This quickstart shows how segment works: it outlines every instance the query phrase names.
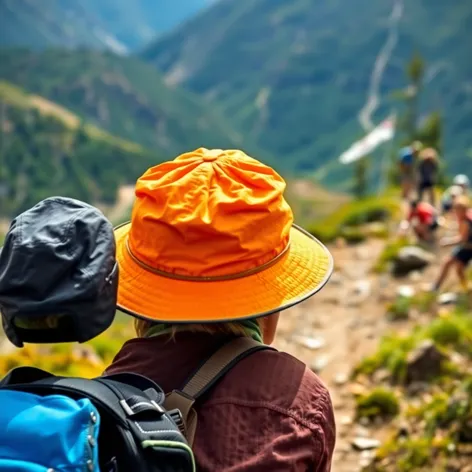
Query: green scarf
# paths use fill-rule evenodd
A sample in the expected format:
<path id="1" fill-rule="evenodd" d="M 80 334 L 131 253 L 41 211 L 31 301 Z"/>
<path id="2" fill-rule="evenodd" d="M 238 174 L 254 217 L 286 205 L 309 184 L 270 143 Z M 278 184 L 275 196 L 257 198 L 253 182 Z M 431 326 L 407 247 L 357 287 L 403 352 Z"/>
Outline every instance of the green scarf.
<path id="1" fill-rule="evenodd" d="M 263 343 L 261 331 L 259 325 L 255 319 L 250 319 L 237 322 L 244 328 L 244 329 L 250 337 L 259 342 Z M 154 325 L 147 331 L 145 336 L 146 338 L 158 336 L 171 333 L 173 329 L 167 324 L 160 323 Z M 187 330 L 185 324 L 181 325 L 177 325 L 177 332 L 184 332 Z"/>

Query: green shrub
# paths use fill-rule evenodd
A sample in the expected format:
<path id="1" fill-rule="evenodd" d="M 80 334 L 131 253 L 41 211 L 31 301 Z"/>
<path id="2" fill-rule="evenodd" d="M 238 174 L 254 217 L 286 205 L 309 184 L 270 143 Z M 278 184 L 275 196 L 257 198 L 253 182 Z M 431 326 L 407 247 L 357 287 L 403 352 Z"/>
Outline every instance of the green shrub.
<path id="1" fill-rule="evenodd" d="M 330 242 L 340 236 L 346 227 L 357 227 L 369 223 L 387 220 L 397 213 L 399 209 L 398 199 L 390 196 L 374 197 L 356 201 L 352 201 L 341 206 L 328 217 L 320 221 L 307 226 L 307 230 L 316 237 L 325 242 Z"/>
<path id="2" fill-rule="evenodd" d="M 462 330 L 464 325 L 456 319 L 439 319 L 434 321 L 431 325 L 429 329 L 429 334 L 432 339 L 437 343 L 441 345 L 455 345 L 459 344 L 463 336 Z"/>
<path id="3" fill-rule="evenodd" d="M 343 227 L 345 228 L 341 228 L 339 236 L 345 239 L 347 243 L 352 244 L 357 244 L 362 242 L 365 241 L 366 237 L 365 233 L 360 229 L 362 228 L 354 227 Z"/>
<path id="4" fill-rule="evenodd" d="M 390 373 L 393 381 L 401 383 L 404 378 L 406 373 L 407 359 L 409 352 L 416 346 L 418 339 L 417 333 L 415 331 L 411 336 L 403 337 L 397 335 L 393 335 L 385 337 L 381 340 L 379 348 L 376 353 L 363 359 L 359 364 L 354 371 L 354 376 L 361 374 L 372 375 L 377 369 L 387 369 Z"/>
<path id="5" fill-rule="evenodd" d="M 409 245 L 408 239 L 404 238 L 399 238 L 399 239 L 386 245 L 380 255 L 378 260 L 374 266 L 373 270 L 377 273 L 382 273 L 386 271 L 389 265 L 397 256 L 400 250 L 404 247 Z"/>
<path id="6" fill-rule="evenodd" d="M 393 321 L 398 321 L 407 320 L 409 317 L 410 310 L 412 302 L 411 298 L 402 296 L 399 296 L 387 309 L 388 318 Z"/>
<path id="7" fill-rule="evenodd" d="M 389 235 L 389 229 L 387 224 L 382 222 L 374 222 L 367 225 L 363 227 L 363 231 L 367 237 L 375 238 L 380 239 L 388 239 Z"/>
<path id="8" fill-rule="evenodd" d="M 373 419 L 378 417 L 386 419 L 396 416 L 400 410 L 399 400 L 393 391 L 380 387 L 373 389 L 370 393 L 361 396 L 356 399 L 356 414 L 358 418 L 364 417 L 366 418 Z"/>
<path id="9" fill-rule="evenodd" d="M 437 298 L 437 294 L 433 292 L 423 292 L 416 294 L 413 298 L 412 302 L 412 306 L 416 307 L 419 311 L 423 313 L 427 313 L 431 311 L 435 305 Z"/>

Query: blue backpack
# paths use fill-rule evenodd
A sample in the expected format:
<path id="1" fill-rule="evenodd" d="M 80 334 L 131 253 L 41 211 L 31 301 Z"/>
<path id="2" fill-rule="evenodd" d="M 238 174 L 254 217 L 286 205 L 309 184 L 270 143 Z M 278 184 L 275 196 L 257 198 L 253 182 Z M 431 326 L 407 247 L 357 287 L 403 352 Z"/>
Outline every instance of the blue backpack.
<path id="1" fill-rule="evenodd" d="M 399 153 L 399 157 L 400 163 L 406 166 L 410 166 L 413 165 L 414 161 L 413 149 L 410 147 L 405 147 L 401 149 Z"/>
<path id="2" fill-rule="evenodd" d="M 175 390 L 166 396 L 160 387 L 148 378 L 135 374 L 127 373 L 104 376 L 89 380 L 81 378 L 59 377 L 34 367 L 20 367 L 12 370 L 0 383 L 0 471 L 8 472 L 196 472 L 192 446 L 196 428 L 196 416 L 193 405 L 201 397 L 239 361 L 249 355 L 263 349 L 273 349 L 248 338 L 238 338 L 221 347 L 192 375 L 181 390 Z"/>

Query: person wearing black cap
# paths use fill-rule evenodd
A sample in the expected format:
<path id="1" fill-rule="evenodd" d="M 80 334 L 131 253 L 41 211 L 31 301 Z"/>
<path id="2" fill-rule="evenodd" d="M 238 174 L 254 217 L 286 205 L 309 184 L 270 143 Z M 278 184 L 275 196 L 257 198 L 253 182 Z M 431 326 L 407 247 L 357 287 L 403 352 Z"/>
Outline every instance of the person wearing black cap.
<path id="1" fill-rule="evenodd" d="M 85 342 L 95 337 L 108 328 L 114 320 L 118 286 L 118 268 L 115 258 L 115 242 L 112 225 L 98 209 L 75 199 L 51 196 L 15 218 L 11 224 L 0 252 L 0 309 L 4 331 L 9 340 L 17 347 L 22 347 L 24 343 Z"/>

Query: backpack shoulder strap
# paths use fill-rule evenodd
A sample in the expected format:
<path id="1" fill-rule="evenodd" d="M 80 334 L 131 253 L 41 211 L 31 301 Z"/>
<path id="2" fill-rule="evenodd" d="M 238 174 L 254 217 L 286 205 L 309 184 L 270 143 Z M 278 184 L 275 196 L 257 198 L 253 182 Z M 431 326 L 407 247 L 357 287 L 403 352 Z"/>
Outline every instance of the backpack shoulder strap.
<path id="1" fill-rule="evenodd" d="M 251 338 L 245 337 L 239 337 L 224 345 L 213 354 L 208 360 L 191 375 L 181 390 L 175 390 L 166 396 L 165 404 L 166 410 L 171 410 L 176 409 L 180 410 L 185 428 L 187 439 L 191 446 L 193 443 L 197 420 L 195 411 L 193 408 L 195 401 L 208 391 L 212 387 L 230 370 L 240 361 L 250 355 L 258 351 L 265 350 L 275 350 L 274 348 L 260 343 Z"/>

